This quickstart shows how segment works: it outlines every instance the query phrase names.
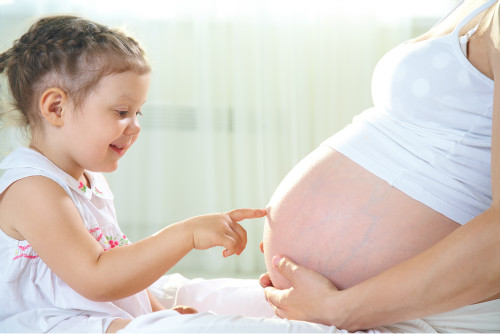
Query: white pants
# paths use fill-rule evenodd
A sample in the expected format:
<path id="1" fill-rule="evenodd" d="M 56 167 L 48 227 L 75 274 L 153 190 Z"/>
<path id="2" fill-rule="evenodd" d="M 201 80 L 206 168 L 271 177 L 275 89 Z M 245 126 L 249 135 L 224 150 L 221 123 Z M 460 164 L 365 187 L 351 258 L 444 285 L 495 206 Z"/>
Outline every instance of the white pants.
<path id="1" fill-rule="evenodd" d="M 183 315 L 171 310 L 152 313 L 141 316 L 135 319 L 120 332 L 150 332 L 174 333 L 186 332 L 245 333 L 257 332 L 276 333 L 293 332 L 312 333 L 316 332 L 339 333 L 348 333 L 333 327 L 299 321 L 292 321 L 275 317 L 272 309 L 264 298 L 263 290 L 257 280 L 227 279 L 226 278 L 209 280 L 199 279 L 189 280 L 178 274 L 165 276 L 152 286 L 151 291 L 167 309 L 177 305 L 187 305 L 196 308 L 200 313 L 189 315 Z M 437 315 L 364 331 L 361 333 L 383 333 L 394 332 L 417 333 L 450 332 L 500 332 L 500 299 L 488 302 L 472 305 L 449 312 Z"/>

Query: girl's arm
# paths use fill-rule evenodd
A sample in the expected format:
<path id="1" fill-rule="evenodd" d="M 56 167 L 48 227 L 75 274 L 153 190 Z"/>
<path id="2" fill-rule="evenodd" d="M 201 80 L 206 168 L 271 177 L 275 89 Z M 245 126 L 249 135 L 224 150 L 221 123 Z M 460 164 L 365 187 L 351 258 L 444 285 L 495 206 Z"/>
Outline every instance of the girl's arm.
<path id="1" fill-rule="evenodd" d="M 340 291 L 326 278 L 312 271 L 297 265 L 288 259 L 273 259 L 279 271 L 292 281 L 292 289 L 278 290 L 271 287 L 265 287 L 266 297 L 274 307 L 278 315 L 286 318 L 313 321 L 347 329 L 351 331 L 375 327 L 443 312 L 485 300 L 500 297 L 500 32 L 500 13 L 496 13 L 495 24 L 489 33 L 491 37 L 488 47 L 489 63 L 492 69 L 494 80 L 494 96 L 492 138 L 492 203 L 489 209 L 455 231 L 443 240 L 419 255 L 351 288 Z M 263 285 L 271 284 L 268 277 L 264 275 L 261 280 Z"/>
<path id="2" fill-rule="evenodd" d="M 2 229 L 11 236 L 20 240 L 26 239 L 44 262 L 67 284 L 86 298 L 97 301 L 108 301 L 124 298 L 147 288 L 189 252 L 193 249 L 205 249 L 216 246 L 225 246 L 224 256 L 241 253 L 246 245 L 246 232 L 237 222 L 245 219 L 265 216 L 265 210 L 242 209 L 222 214 L 215 214 L 195 217 L 168 226 L 157 233 L 136 243 L 104 251 L 102 247 L 87 230 L 74 204 L 68 195 L 56 182 L 41 176 L 32 176 L 17 181 L 4 192 L 1 204 L 3 216 Z"/>

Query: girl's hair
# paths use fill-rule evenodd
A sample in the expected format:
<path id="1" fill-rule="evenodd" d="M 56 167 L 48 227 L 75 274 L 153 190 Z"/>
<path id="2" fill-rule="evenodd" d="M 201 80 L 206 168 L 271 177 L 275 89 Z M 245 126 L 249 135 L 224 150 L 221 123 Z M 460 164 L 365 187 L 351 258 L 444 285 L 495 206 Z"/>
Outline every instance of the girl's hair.
<path id="1" fill-rule="evenodd" d="M 41 116 L 38 111 L 38 101 L 42 93 L 50 87 L 58 87 L 64 90 L 71 100 L 75 107 L 80 106 L 88 95 L 97 85 L 102 77 L 115 73 L 121 73 L 129 70 L 141 74 L 149 73 L 151 69 L 143 50 L 137 41 L 122 32 L 82 18 L 64 15 L 46 17 L 36 21 L 22 37 L 15 41 L 10 49 L 0 54 L 0 73 L 6 72 L 13 100 L 12 104 L 22 115 L 23 125 L 33 128 L 37 126 Z"/>

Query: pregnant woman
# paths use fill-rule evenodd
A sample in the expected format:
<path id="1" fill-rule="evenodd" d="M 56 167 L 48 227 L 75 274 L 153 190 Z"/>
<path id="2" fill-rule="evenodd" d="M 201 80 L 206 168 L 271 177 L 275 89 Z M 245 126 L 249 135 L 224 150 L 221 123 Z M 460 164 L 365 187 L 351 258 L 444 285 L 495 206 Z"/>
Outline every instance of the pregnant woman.
<path id="1" fill-rule="evenodd" d="M 497 0 L 470 0 L 462 3 L 425 35 L 400 45 L 383 57 L 375 69 L 372 85 L 374 107 L 357 116 L 349 126 L 325 142 L 300 162 L 284 179 L 270 201 L 264 234 L 264 252 L 269 273 L 261 278 L 267 298 L 279 317 L 311 321 L 353 330 L 373 327 L 467 307 L 463 312 L 467 330 L 500 330 L 500 155 L 500 6 Z M 475 312 L 483 316 L 481 321 L 471 320 L 469 324 L 466 316 Z"/>

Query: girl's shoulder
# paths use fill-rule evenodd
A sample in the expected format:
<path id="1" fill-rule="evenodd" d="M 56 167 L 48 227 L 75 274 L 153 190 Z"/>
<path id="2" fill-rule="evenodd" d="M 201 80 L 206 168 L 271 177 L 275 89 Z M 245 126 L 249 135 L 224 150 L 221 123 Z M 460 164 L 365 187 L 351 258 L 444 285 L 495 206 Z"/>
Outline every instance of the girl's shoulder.
<path id="1" fill-rule="evenodd" d="M 19 231 L 18 225 L 19 219 L 24 213 L 40 211 L 40 209 L 37 205 L 44 202 L 45 199 L 54 198 L 61 198 L 61 194 L 64 196 L 70 196 L 70 190 L 64 180 L 63 176 L 53 164 L 40 154 L 28 148 L 21 147 L 9 154 L 0 164 L 0 169 L 4 170 L 3 174 L 0 178 L 0 228 L 9 237 L 19 240 L 25 240 L 24 236 Z M 45 210 L 50 210 L 50 207 L 46 207 Z"/>
<path id="2" fill-rule="evenodd" d="M 34 174 L 16 175 L 8 172 L 0 179 L 0 184 L 4 189 L 0 195 L 0 229 L 8 236 L 14 239 L 23 240 L 26 238 L 19 232 L 19 222 L 31 221 L 37 223 L 36 217 L 44 211 L 54 211 L 60 199 L 68 196 L 67 191 L 60 187 L 63 185 L 46 175 Z M 31 219 L 22 219 L 19 217 L 24 217 L 31 214 Z"/>
<path id="3" fill-rule="evenodd" d="M 32 176 L 42 176 L 51 179 L 60 185 L 64 190 L 69 191 L 66 180 L 65 173 L 47 159 L 42 155 L 28 148 L 21 147 L 9 154 L 0 164 L 0 169 L 5 170 L 0 180 L 0 194 L 1 194 L 14 183 L 22 179 L 28 178 Z M 31 182 L 32 178 L 30 180 L 25 182 Z"/>

